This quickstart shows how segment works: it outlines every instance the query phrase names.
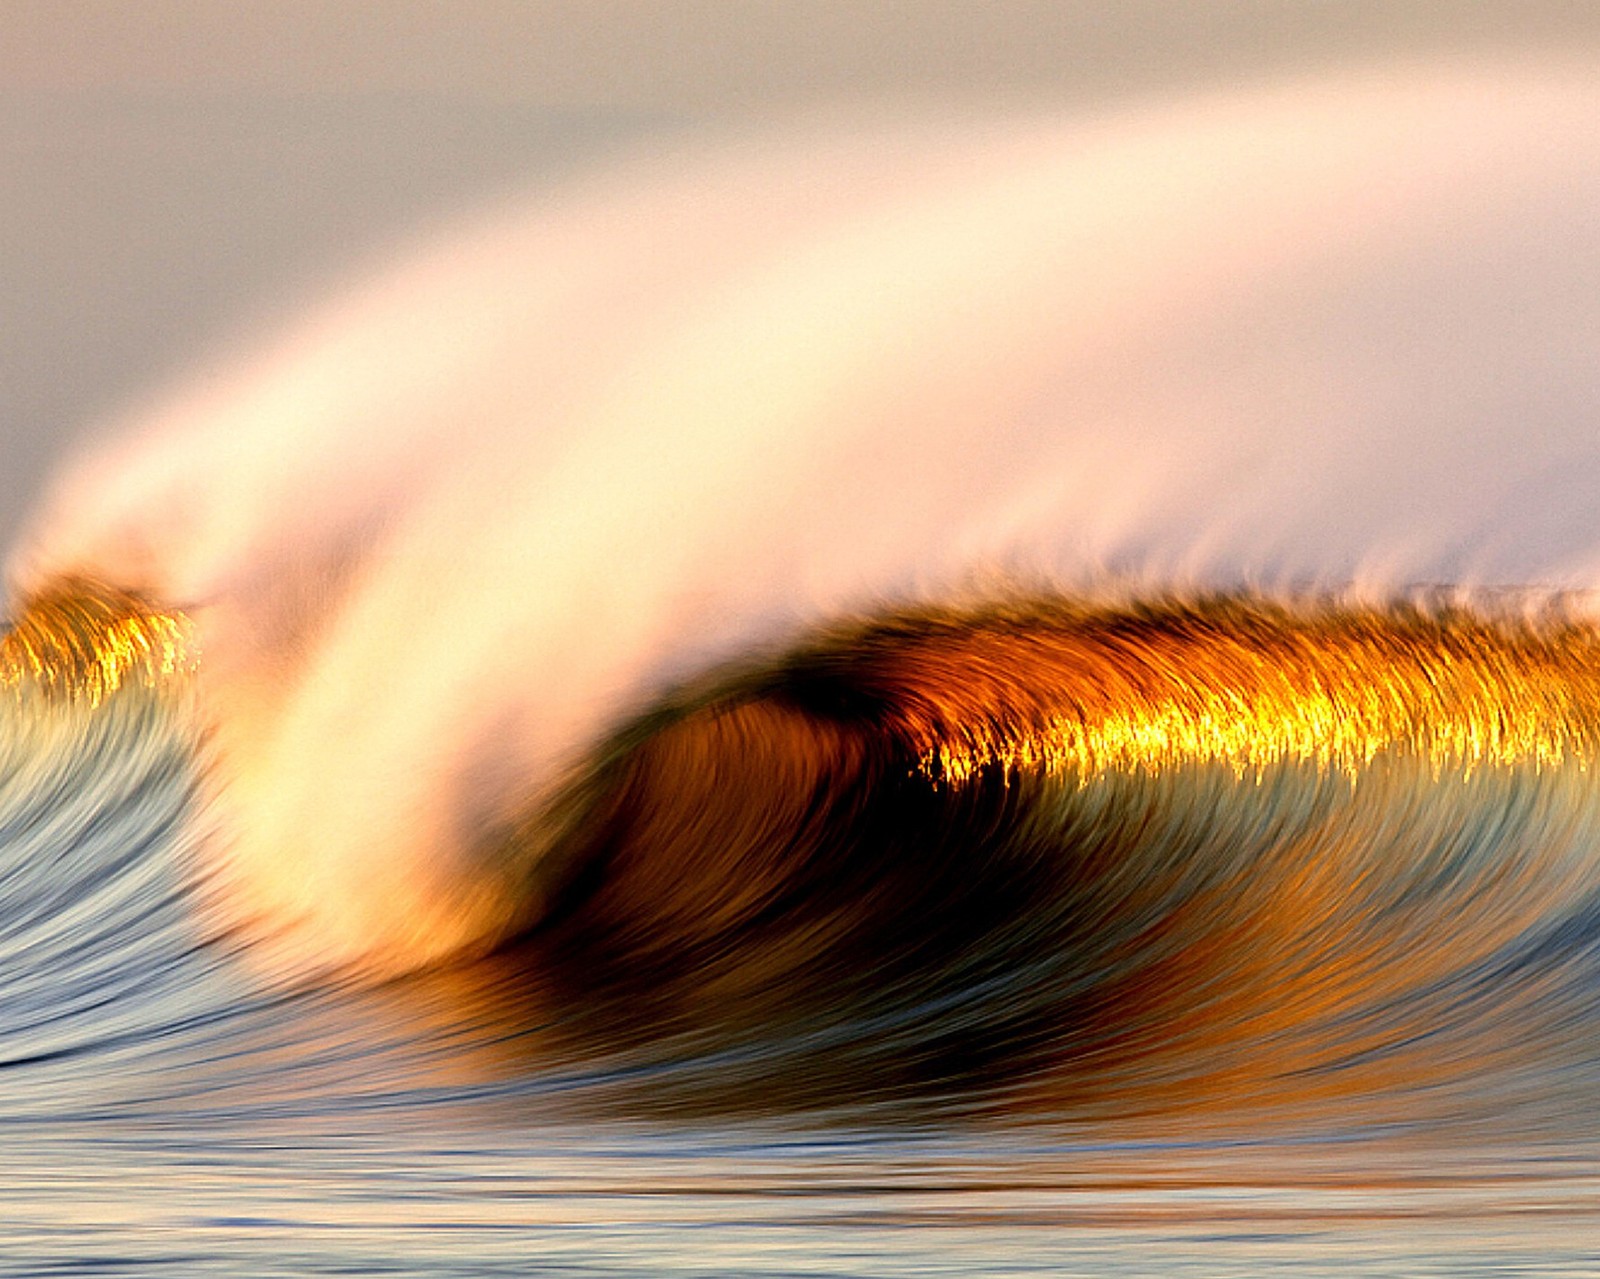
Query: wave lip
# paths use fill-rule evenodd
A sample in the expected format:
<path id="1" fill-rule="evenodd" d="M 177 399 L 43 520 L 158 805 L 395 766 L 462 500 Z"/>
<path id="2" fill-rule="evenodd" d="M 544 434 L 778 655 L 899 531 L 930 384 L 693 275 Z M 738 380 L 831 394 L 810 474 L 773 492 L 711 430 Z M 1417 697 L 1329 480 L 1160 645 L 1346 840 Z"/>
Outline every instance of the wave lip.
<path id="1" fill-rule="evenodd" d="M 1107 773 L 1223 764 L 1242 774 L 1290 761 L 1357 775 L 1382 752 L 1415 756 L 1437 772 L 1495 766 L 1588 767 L 1600 743 L 1600 640 L 1591 626 L 1571 624 L 1538 628 L 1495 622 L 1464 610 L 1322 608 L 1302 610 L 1260 602 L 1221 600 L 1209 603 L 1148 606 L 1138 613 L 1056 607 L 998 610 L 991 617 L 910 621 L 905 667 L 930 666 L 916 678 L 915 721 L 904 729 L 921 742 L 920 766 L 931 778 L 961 784 L 983 769 L 1096 778 Z"/>

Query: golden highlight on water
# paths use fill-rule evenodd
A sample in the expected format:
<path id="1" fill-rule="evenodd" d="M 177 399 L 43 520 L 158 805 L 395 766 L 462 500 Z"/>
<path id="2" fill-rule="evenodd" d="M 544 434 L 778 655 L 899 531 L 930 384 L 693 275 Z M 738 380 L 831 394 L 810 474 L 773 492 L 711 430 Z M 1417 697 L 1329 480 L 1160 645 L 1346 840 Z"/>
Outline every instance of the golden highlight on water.
<path id="1" fill-rule="evenodd" d="M 961 785 L 987 769 L 1006 775 L 1045 774 L 1087 780 L 1113 773 L 1224 764 L 1239 774 L 1293 761 L 1356 776 L 1380 754 L 1417 759 L 1434 769 L 1588 766 L 1600 748 L 1600 633 L 1587 624 L 1488 619 L 1461 609 L 1287 606 L 1242 597 L 1131 608 L 1095 608 L 1065 600 L 1039 600 L 944 612 L 908 613 L 832 633 L 793 659 L 799 666 L 853 671 L 896 709 L 881 721 L 885 735 L 905 741 L 929 780 Z M 124 591 L 70 579 L 31 599 L 0 642 L 0 685 L 97 705 L 128 682 L 152 689 L 195 669 L 189 619 Z"/>
<path id="2" fill-rule="evenodd" d="M 0 642 L 0 685 L 10 690 L 96 706 L 129 683 L 152 690 L 193 670 L 190 623 L 181 613 L 163 610 L 131 593 L 81 580 L 66 580 L 30 599 Z"/>
<path id="3" fill-rule="evenodd" d="M 1462 613 L 1347 608 L 1299 610 L 1239 600 L 1119 612 L 1046 605 L 963 617 L 933 617 L 906 626 L 904 662 L 915 673 L 908 732 L 919 742 L 921 764 L 931 777 L 960 783 L 984 768 L 1092 779 L 1107 773 L 1223 764 L 1241 773 L 1298 761 L 1356 776 L 1382 753 L 1421 760 L 1436 772 L 1487 767 L 1586 767 L 1596 754 L 1596 708 L 1600 706 L 1600 645 L 1592 628 L 1505 626 Z"/>

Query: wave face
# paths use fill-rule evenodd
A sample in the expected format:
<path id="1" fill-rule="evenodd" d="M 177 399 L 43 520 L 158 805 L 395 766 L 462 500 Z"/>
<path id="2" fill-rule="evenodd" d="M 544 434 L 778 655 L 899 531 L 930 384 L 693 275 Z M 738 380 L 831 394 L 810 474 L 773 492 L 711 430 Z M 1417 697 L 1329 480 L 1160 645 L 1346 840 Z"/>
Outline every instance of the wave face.
<path id="1" fill-rule="evenodd" d="M 745 1273 L 819 1255 L 860 1274 L 852 1222 L 904 1241 L 872 1273 L 949 1271 L 956 1239 L 985 1274 L 1079 1268 L 1133 1238 L 1180 1274 L 1196 1239 L 1249 1271 L 1322 1253 L 1335 1273 L 1405 1268 L 1374 1222 L 1398 1210 L 1419 1221 L 1405 1265 L 1448 1270 L 1451 1214 L 1487 1219 L 1480 1261 L 1592 1273 L 1595 1102 L 1600 1099 L 1600 624 L 1596 623 L 1600 277 L 1600 94 L 1590 67 L 1393 69 L 1061 120 L 926 124 L 744 140 L 619 171 L 565 197 L 494 213 L 344 295 L 273 346 L 132 421 L 63 479 L 13 559 L 14 624 L 0 644 L 0 1101 L 22 1272 L 160 1264 L 269 1274 L 295 1238 L 305 1269 L 451 1273 L 467 1258 L 523 1274 L 529 1248 L 575 1271 L 710 1274 L 718 1263 L 660 1225 L 725 1226 Z M 1293 1185 L 1271 1238 L 1214 1239 L 1242 1192 Z M 625 1201 L 633 1214 L 602 1256 L 573 1255 L 562 1212 L 603 1223 Z M 1077 1222 L 1073 1246 L 1014 1243 L 1016 1225 Z M 39 1197 L 29 1163 L 82 1170 Z M 933 1245 L 893 1232 L 933 1220 L 948 1228 Z M 461 1246 L 407 1230 L 414 1209 Z"/>

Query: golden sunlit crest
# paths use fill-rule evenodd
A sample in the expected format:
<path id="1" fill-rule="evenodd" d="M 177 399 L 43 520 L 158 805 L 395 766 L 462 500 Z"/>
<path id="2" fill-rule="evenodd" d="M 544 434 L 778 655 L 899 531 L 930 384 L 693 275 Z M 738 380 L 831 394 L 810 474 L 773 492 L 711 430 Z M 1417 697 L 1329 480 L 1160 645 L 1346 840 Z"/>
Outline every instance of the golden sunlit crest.
<path id="1" fill-rule="evenodd" d="M 12 628 L 0 640 L 0 685 L 11 690 L 35 690 L 53 698 L 97 705 L 126 685 L 156 687 L 193 669 L 191 627 L 183 613 L 159 609 L 138 596 L 82 580 L 66 578 L 26 602 Z"/>
<path id="2" fill-rule="evenodd" d="M 1074 611 L 993 617 L 942 633 L 937 644 L 913 644 L 911 690 L 900 729 L 913 744 L 923 773 L 936 781 L 963 784 L 987 769 L 1089 780 L 1109 773 L 1220 764 L 1242 775 L 1287 762 L 1355 775 L 1382 754 L 1419 760 L 1437 771 L 1586 765 L 1600 755 L 1600 639 L 1590 627 L 1500 622 L 1467 615 L 1350 608 L 1304 612 L 1234 601 L 1133 613 Z"/>

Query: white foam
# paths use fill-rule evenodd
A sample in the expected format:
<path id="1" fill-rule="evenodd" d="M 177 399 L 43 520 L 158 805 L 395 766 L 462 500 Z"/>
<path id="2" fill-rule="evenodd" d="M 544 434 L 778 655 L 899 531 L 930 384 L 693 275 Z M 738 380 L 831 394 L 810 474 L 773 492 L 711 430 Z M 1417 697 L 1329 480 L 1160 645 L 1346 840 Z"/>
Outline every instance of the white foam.
<path id="1" fill-rule="evenodd" d="M 382 965 L 431 958 L 510 926 L 505 882 L 528 869 L 486 864 L 484 833 L 541 798 L 601 734 L 679 677 L 842 613 L 1015 576 L 1068 589 L 1310 585 L 1379 595 L 1416 582 L 1600 587 L 1600 80 L 1594 67 L 1403 66 L 1086 115 L 774 135 L 611 173 L 564 198 L 497 210 L 333 302 L 272 345 L 136 421 L 64 477 L 12 562 L 19 590 L 62 572 L 87 572 L 196 609 L 227 795 L 232 863 L 270 913 L 306 921 L 313 948 Z"/>

